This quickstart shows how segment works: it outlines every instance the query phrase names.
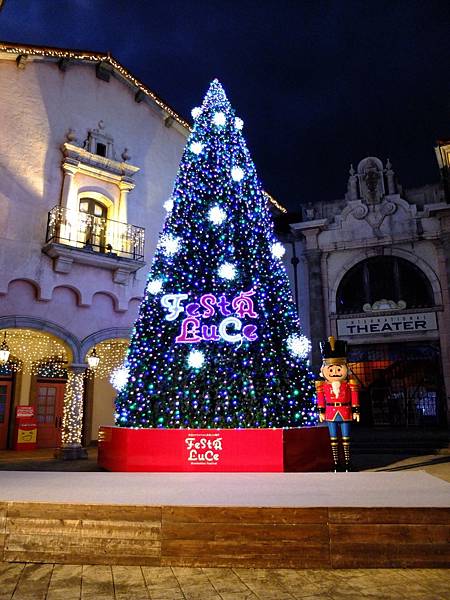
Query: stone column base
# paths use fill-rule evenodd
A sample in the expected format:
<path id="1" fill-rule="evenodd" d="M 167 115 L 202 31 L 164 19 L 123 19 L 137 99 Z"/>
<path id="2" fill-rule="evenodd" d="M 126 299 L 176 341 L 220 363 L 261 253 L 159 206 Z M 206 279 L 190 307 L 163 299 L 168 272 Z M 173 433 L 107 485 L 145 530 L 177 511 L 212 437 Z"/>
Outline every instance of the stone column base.
<path id="1" fill-rule="evenodd" d="M 87 450 L 80 445 L 73 445 L 69 446 L 63 446 L 55 450 L 54 457 L 61 460 L 74 460 L 87 459 L 88 455 Z"/>

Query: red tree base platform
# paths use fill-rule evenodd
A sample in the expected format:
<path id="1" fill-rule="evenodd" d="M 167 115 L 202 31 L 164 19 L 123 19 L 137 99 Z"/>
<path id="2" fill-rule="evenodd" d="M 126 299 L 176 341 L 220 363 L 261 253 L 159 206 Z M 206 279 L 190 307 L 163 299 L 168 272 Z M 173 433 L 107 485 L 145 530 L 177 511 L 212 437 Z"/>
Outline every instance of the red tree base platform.
<path id="1" fill-rule="evenodd" d="M 100 426 L 99 436 L 98 465 L 110 471 L 125 472 L 312 472 L 327 471 L 331 470 L 332 460 L 328 431 L 327 427 L 310 427 L 290 429 L 136 429 Z"/>

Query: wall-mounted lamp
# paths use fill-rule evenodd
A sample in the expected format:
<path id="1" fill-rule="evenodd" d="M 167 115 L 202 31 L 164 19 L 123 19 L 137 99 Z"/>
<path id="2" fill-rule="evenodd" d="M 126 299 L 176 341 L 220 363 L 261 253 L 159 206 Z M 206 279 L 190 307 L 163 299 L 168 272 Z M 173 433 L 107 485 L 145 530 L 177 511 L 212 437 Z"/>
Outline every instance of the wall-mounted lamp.
<path id="1" fill-rule="evenodd" d="M 6 337 L 6 331 L 4 334 L 4 339 L 0 346 L 0 364 L 4 364 L 8 362 L 10 354 L 10 350 L 7 344 Z"/>
<path id="2" fill-rule="evenodd" d="M 90 369 L 95 370 L 97 367 L 100 361 L 100 359 L 97 354 L 96 351 L 95 346 L 92 351 L 88 357 L 87 356 L 87 361 Z"/>

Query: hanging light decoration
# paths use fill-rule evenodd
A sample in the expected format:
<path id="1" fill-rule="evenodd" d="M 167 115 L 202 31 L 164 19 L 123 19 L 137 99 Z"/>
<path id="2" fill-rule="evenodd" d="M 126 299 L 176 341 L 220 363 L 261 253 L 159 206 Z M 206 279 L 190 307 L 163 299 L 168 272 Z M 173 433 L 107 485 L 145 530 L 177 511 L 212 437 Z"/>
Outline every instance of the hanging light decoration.
<path id="1" fill-rule="evenodd" d="M 42 365 L 45 364 L 47 369 L 56 368 L 60 368 L 61 364 L 68 361 L 69 355 L 64 343 L 51 335 L 44 332 L 27 329 L 14 328 L 3 332 L 4 336 L 3 342 L 0 346 L 0 353 L 5 352 L 0 356 L 6 357 L 6 351 L 10 353 L 6 363 L 0 359 L 0 366 L 7 364 L 8 372 L 15 372 L 22 371 L 29 374 L 36 375 L 40 375 L 42 370 Z M 6 334 L 8 337 L 8 342 L 6 345 Z"/>
<path id="2" fill-rule="evenodd" d="M 10 354 L 10 350 L 6 340 L 6 330 L 4 333 L 4 338 L 2 344 L 1 342 L 0 351 L 0 364 L 5 364 L 8 362 Z"/>
<path id="3" fill-rule="evenodd" d="M 125 361 L 129 342 L 130 341 L 122 338 L 114 338 L 98 343 L 95 348 L 99 363 L 95 370 L 95 374 L 96 380 L 100 379 L 109 380 L 112 373 L 118 368 L 122 367 Z M 88 371 L 88 375 L 93 373 Z"/>

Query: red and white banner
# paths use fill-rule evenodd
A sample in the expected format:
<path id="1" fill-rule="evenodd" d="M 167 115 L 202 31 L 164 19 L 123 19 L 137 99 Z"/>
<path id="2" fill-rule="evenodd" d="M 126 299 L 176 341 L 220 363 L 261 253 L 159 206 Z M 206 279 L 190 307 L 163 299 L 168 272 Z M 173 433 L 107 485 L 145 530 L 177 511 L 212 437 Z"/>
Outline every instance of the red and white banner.
<path id="1" fill-rule="evenodd" d="M 101 427 L 99 433 L 99 445 L 98 462 L 100 466 L 111 471 L 170 472 L 272 472 L 295 471 L 326 471 L 330 469 L 331 459 L 328 430 L 322 427 L 295 429 L 135 429 L 112 427 Z"/>

